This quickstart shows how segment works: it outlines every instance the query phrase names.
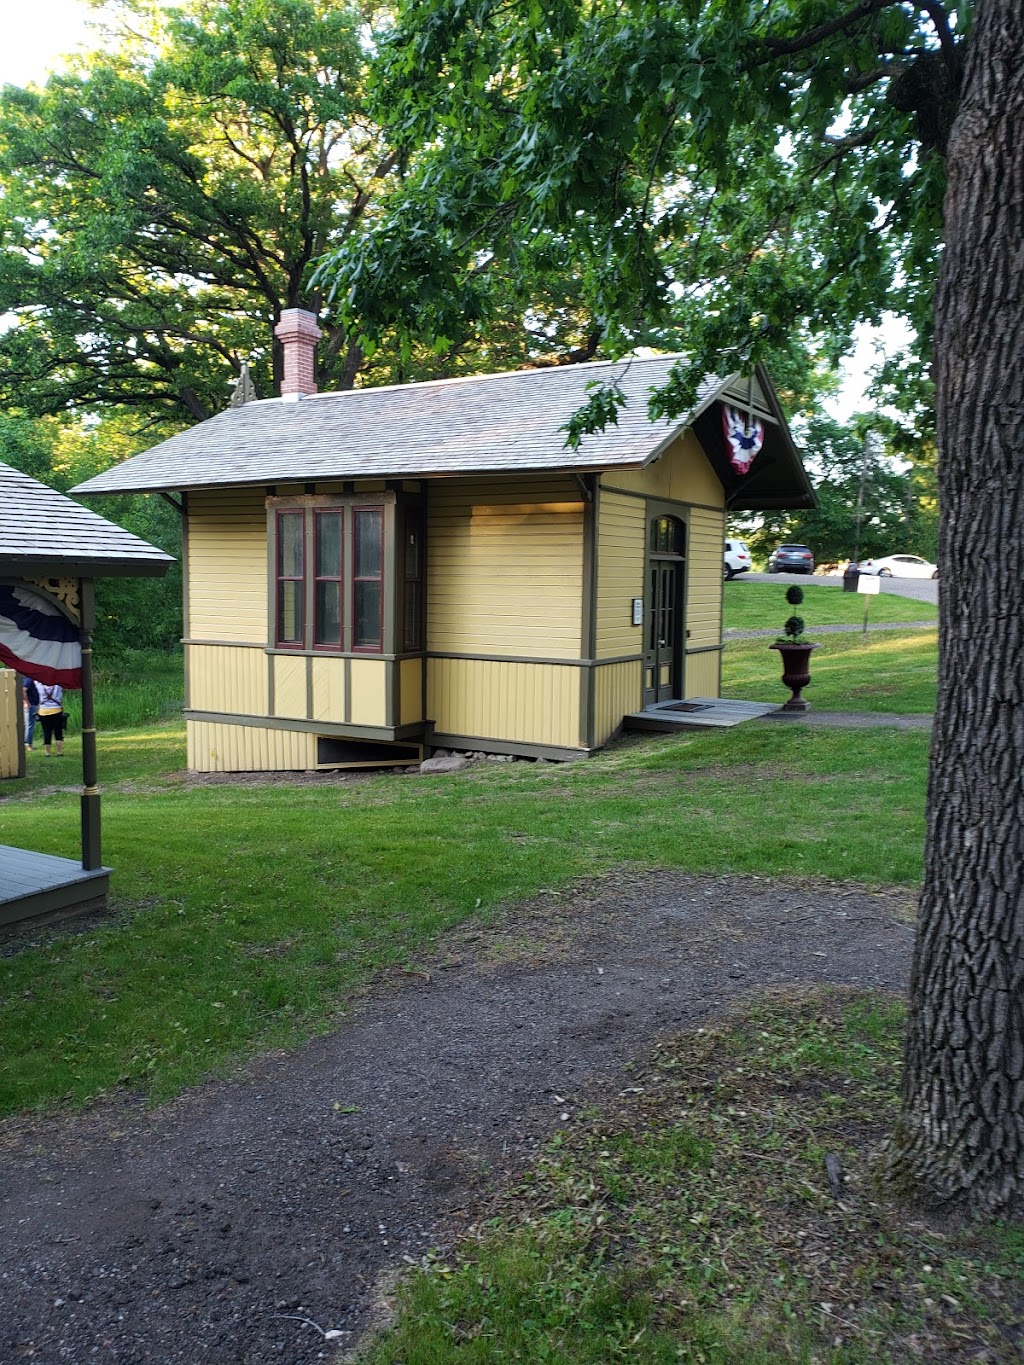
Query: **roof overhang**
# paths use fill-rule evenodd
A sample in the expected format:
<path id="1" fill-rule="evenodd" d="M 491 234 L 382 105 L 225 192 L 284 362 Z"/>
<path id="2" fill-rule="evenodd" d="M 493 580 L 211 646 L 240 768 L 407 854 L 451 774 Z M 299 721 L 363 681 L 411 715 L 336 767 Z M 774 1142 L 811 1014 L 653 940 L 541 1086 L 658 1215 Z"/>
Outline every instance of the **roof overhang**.
<path id="1" fill-rule="evenodd" d="M 765 433 L 764 444 L 746 474 L 738 474 L 730 463 L 721 416 L 722 399 L 728 399 L 736 406 L 744 406 L 738 395 L 730 391 L 735 382 L 725 384 L 716 394 L 709 396 L 690 424 L 724 489 L 727 509 L 731 511 L 757 511 L 813 509 L 818 505 L 817 498 L 784 418 L 777 396 L 763 367 L 759 365 L 754 373 L 764 400 L 753 405 L 753 410 L 764 422 Z"/>
<path id="2" fill-rule="evenodd" d="M 175 558 L 169 555 L 162 559 L 78 558 L 71 556 L 36 556 L 26 554 L 16 556 L 0 555 L 0 579 L 75 578 L 110 577 L 164 577 Z"/>

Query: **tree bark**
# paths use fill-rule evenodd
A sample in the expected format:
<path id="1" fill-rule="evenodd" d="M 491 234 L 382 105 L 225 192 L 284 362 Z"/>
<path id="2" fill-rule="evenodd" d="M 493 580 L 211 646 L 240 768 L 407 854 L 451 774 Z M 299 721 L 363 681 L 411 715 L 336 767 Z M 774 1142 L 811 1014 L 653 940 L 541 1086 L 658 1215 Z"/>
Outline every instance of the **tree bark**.
<path id="1" fill-rule="evenodd" d="M 941 588 L 939 693 L 929 779 L 926 867 L 912 979 L 901 1120 L 889 1155 L 893 1173 L 935 1200 L 985 1213 L 1019 1209 L 1024 1199 L 1024 7 L 1019 0 L 980 0 L 967 52 L 961 104 L 949 141 L 944 253 L 936 302 L 936 368 L 941 514 L 939 563 Z"/>

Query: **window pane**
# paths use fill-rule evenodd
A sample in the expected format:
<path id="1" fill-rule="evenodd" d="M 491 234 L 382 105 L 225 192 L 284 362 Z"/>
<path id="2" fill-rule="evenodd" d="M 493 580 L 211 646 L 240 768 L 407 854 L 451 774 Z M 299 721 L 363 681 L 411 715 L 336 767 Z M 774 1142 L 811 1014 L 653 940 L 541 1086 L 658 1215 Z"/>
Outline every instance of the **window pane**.
<path id="1" fill-rule="evenodd" d="M 303 526 L 304 518 L 302 513 L 283 513 L 278 515 L 277 529 L 278 535 L 278 577 L 293 578 L 301 577 L 303 573 Z"/>
<path id="2" fill-rule="evenodd" d="M 403 648 L 407 650 L 415 650 L 421 648 L 422 642 L 422 594 L 420 581 L 408 580 L 405 586 L 404 617 Z"/>
<path id="3" fill-rule="evenodd" d="M 315 586 L 315 645 L 341 645 L 341 584 L 338 579 L 331 580 L 318 580 Z"/>
<path id="4" fill-rule="evenodd" d="M 380 648 L 382 643 L 381 618 L 381 585 L 379 581 L 363 581 L 354 583 L 354 604 L 355 616 L 353 636 L 353 648 Z"/>
<path id="5" fill-rule="evenodd" d="M 316 577 L 341 577 L 342 515 L 340 511 L 316 513 Z"/>
<path id="6" fill-rule="evenodd" d="M 281 644 L 302 644 L 302 581 L 285 580 L 278 583 L 278 602 L 277 641 Z"/>
<path id="7" fill-rule="evenodd" d="M 354 513 L 355 548 L 355 566 L 354 573 L 356 578 L 379 578 L 381 574 L 382 559 L 383 521 L 381 510 L 375 509 L 356 509 Z"/>
<path id="8" fill-rule="evenodd" d="M 651 527 L 651 551 L 660 554 L 676 554 L 681 556 L 685 554 L 685 524 L 676 517 L 666 516 L 653 521 Z"/>

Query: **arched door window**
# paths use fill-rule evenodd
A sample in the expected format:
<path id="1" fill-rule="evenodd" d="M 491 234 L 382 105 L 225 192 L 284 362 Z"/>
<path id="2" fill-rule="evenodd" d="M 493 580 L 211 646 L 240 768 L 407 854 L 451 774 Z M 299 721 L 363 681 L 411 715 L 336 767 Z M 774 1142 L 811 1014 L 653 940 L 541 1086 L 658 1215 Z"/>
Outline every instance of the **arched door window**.
<path id="1" fill-rule="evenodd" d="M 650 548 L 652 554 L 680 557 L 685 557 L 686 526 L 684 522 L 678 518 L 670 515 L 656 517 L 651 523 Z"/>

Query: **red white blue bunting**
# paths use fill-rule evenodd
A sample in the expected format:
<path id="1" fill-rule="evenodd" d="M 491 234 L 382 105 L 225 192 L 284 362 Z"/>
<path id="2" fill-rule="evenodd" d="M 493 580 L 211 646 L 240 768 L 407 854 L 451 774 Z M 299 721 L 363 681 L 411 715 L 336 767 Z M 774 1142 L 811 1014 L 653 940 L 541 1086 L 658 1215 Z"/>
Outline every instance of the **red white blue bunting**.
<path id="1" fill-rule="evenodd" d="M 82 655 L 78 628 L 42 595 L 28 587 L 0 585 L 0 660 L 35 681 L 80 690 Z"/>
<path id="2" fill-rule="evenodd" d="M 764 424 L 752 414 L 747 415 L 723 403 L 722 409 L 724 433 L 732 467 L 740 474 L 746 474 L 763 445 L 765 432 Z"/>

